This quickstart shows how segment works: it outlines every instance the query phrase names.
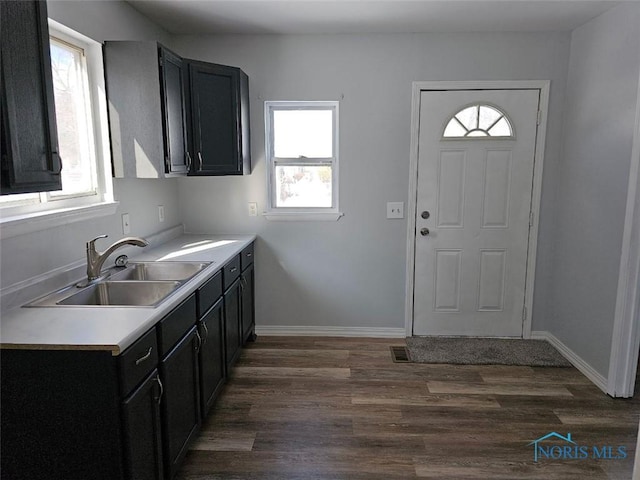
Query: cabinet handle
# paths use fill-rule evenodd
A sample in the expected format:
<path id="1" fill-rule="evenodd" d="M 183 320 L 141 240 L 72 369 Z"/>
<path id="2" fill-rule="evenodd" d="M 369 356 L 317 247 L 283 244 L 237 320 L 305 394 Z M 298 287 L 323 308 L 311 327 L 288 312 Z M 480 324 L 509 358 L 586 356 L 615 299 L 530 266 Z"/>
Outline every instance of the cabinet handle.
<path id="1" fill-rule="evenodd" d="M 202 343 L 202 338 L 199 333 L 197 329 L 196 329 L 195 333 L 198 341 L 196 348 L 196 352 L 199 352 L 201 348 L 203 341 Z"/>
<path id="2" fill-rule="evenodd" d="M 252 253 L 250 252 L 249 252 L 245 255 L 248 257 L 252 257 Z"/>
<path id="3" fill-rule="evenodd" d="M 233 267 L 229 270 L 231 274 L 232 273 L 235 273 L 237 271 L 237 267 L 233 266 L 235 267 Z"/>
<path id="4" fill-rule="evenodd" d="M 62 160 L 58 152 L 52 152 L 52 164 L 51 173 L 55 175 L 59 175 L 61 172 L 63 167 L 62 162 Z"/>
<path id="5" fill-rule="evenodd" d="M 205 322 L 202 322 L 202 324 L 205 335 L 202 341 L 203 346 L 207 342 L 209 334 L 208 328 Z"/>
<path id="6" fill-rule="evenodd" d="M 150 357 L 152 352 L 153 347 L 149 347 L 149 348 L 146 354 L 138 359 L 136 360 L 135 364 L 138 365 L 139 365 Z"/>
<path id="7" fill-rule="evenodd" d="M 189 151 L 186 151 L 186 165 L 187 171 L 190 171 L 192 163 L 191 155 L 190 155 Z"/>
<path id="8" fill-rule="evenodd" d="M 198 151 L 199 165 L 199 171 L 202 171 L 203 169 L 203 161 L 202 156 L 200 151 Z"/>
<path id="9" fill-rule="evenodd" d="M 159 375 L 158 374 L 155 378 L 155 382 L 156 380 L 158 384 L 160 389 L 160 393 L 158 397 L 157 398 L 157 404 L 160 405 L 164 391 L 163 385 L 160 379 Z"/>

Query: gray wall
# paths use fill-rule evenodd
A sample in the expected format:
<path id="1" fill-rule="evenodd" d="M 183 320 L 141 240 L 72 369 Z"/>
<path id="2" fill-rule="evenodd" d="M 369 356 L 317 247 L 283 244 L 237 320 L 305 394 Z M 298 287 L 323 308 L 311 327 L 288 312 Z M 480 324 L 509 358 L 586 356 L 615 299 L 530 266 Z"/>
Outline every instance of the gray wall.
<path id="1" fill-rule="evenodd" d="M 542 205 L 534 317 L 534 329 L 550 311 L 549 278 L 552 270 L 553 226 L 557 172 L 561 143 L 562 110 L 570 41 L 570 34 L 455 34 L 303 35 L 265 36 L 200 36 L 172 38 L 175 49 L 185 56 L 242 67 L 250 78 L 252 147 L 254 170 L 251 176 L 234 178 L 191 178 L 179 180 L 181 214 L 188 232 L 254 232 L 260 236 L 257 269 L 257 304 L 259 325 L 289 325 L 404 328 L 406 220 L 386 220 L 386 201 L 408 201 L 411 98 L 412 80 L 467 80 L 548 79 L 552 81 Z M 257 201 L 261 212 L 266 200 L 263 105 L 264 100 L 336 100 L 340 100 L 340 207 L 345 216 L 337 222 L 270 222 L 261 217 L 248 218 L 247 201 Z"/>
<path id="2" fill-rule="evenodd" d="M 86 241 L 102 233 L 109 233 L 110 239 L 101 241 L 100 246 L 108 245 L 107 241 L 122 238 L 121 213 L 129 213 L 131 220 L 131 234 L 146 236 L 180 223 L 178 204 L 178 186 L 175 179 L 163 180 L 114 180 L 114 196 L 120 202 L 119 211 L 114 215 L 93 220 L 81 222 L 2 240 L 0 251 L 0 262 L 2 266 L 1 287 L 5 287 L 83 259 Z M 118 1 L 96 1 L 89 2 L 67 1 L 48 1 L 49 17 L 97 41 L 110 39 L 145 40 L 160 39 L 165 41 L 169 38 L 166 32 L 153 24 L 126 3 Z M 165 223 L 158 223 L 157 205 L 165 205 Z"/>
<path id="3" fill-rule="evenodd" d="M 543 329 L 550 331 L 606 378 L 608 373 L 627 191 L 634 128 L 640 66 L 640 4 L 616 7 L 572 32 L 565 116 L 563 156 L 558 171 L 557 218 L 555 236 L 555 264 L 552 276 L 554 316 L 546 318 Z"/>

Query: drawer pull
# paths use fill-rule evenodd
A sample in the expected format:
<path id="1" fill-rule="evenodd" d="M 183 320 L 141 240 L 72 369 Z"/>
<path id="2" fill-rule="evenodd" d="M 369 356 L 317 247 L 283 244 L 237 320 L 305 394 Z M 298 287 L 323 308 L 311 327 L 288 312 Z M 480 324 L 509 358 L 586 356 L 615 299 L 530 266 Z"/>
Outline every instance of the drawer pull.
<path id="1" fill-rule="evenodd" d="M 249 252 L 245 255 L 248 257 L 252 257 L 252 252 Z"/>
<path id="2" fill-rule="evenodd" d="M 146 354 L 138 359 L 136 360 L 135 364 L 138 365 L 139 365 L 150 357 L 152 352 L 153 347 L 149 347 L 149 348 Z"/>
<path id="3" fill-rule="evenodd" d="M 235 267 L 233 267 L 230 269 L 230 273 L 235 273 L 237 271 L 237 267 L 233 266 Z"/>
<path id="4" fill-rule="evenodd" d="M 164 392 L 164 388 L 159 376 L 160 375 L 157 375 L 154 380 L 158 383 L 159 387 L 160 390 L 159 395 L 156 400 L 158 405 L 162 404 L 161 403 L 162 397 Z"/>

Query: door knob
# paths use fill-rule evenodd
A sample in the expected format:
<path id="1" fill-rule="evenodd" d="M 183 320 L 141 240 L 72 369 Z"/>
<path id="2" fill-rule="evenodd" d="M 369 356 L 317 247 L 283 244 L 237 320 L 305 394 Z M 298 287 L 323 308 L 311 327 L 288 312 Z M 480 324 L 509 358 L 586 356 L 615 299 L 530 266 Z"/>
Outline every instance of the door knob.
<path id="1" fill-rule="evenodd" d="M 430 234 L 430 232 L 428 228 L 423 228 L 420 230 L 420 234 L 423 236 L 426 236 Z"/>
<path id="2" fill-rule="evenodd" d="M 430 212 L 428 211 L 424 211 L 421 213 L 421 217 L 424 219 L 428 219 L 430 216 Z"/>

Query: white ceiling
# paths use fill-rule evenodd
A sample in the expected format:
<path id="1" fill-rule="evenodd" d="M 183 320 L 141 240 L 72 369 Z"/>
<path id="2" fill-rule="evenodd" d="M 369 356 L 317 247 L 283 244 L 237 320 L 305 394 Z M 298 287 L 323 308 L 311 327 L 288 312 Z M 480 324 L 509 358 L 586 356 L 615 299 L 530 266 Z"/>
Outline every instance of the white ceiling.
<path id="1" fill-rule="evenodd" d="M 501 0 L 495 1 L 473 0 L 229 0 L 129 0 L 131 6 L 173 34 L 204 34 L 227 33 L 253 34 L 360 33 L 472 32 L 505 31 L 533 32 L 538 31 L 570 31 L 622 2 L 609 0 Z"/>

